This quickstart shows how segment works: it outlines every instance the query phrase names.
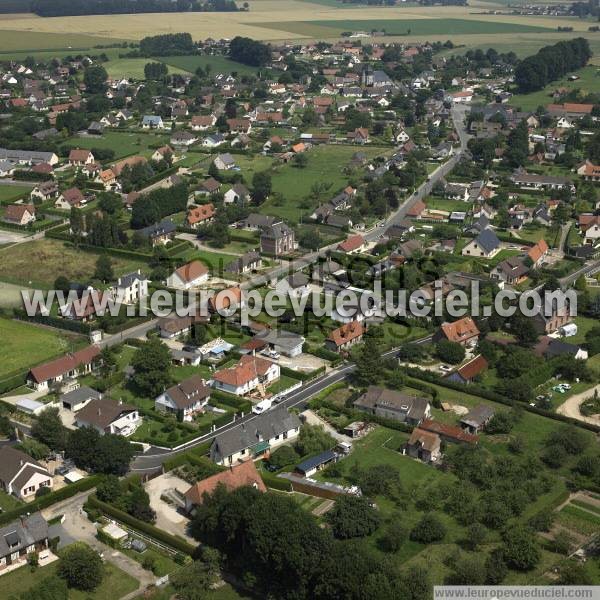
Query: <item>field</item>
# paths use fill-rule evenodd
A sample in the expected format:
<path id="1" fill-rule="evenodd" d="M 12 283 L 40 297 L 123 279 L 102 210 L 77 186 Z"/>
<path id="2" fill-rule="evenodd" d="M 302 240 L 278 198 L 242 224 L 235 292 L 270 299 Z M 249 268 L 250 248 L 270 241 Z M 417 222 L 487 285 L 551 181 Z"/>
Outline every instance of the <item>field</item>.
<path id="1" fill-rule="evenodd" d="M 77 250 L 60 241 L 49 239 L 45 239 L 19 244 L 18 252 L 7 249 L 0 251 L 0 280 L 45 289 L 50 289 L 59 275 L 63 275 L 73 281 L 88 281 L 93 275 L 98 254 L 92 252 Z M 130 259 L 111 257 L 114 271 L 116 275 L 124 274 L 146 266 L 143 262 Z"/>
<path id="2" fill-rule="evenodd" d="M 72 137 L 67 140 L 67 144 L 77 145 L 78 147 L 90 149 L 94 148 L 105 149 L 111 149 L 115 151 L 115 160 L 134 154 L 139 154 L 150 157 L 154 151 L 149 149 L 150 145 L 157 147 L 167 142 L 168 137 L 153 134 L 141 133 L 137 134 L 115 131 L 106 131 L 102 136 L 80 136 Z"/>
<path id="3" fill-rule="evenodd" d="M 101 585 L 93 592 L 83 592 L 73 589 L 69 591 L 68 600 L 116 600 L 136 590 L 138 586 L 138 581 L 130 575 L 108 562 L 105 566 L 105 576 Z M 16 597 L 20 594 L 26 592 L 40 583 L 44 579 L 56 574 L 58 563 L 56 562 L 32 571 L 26 566 L 4 575 L 0 579 L 0 597 L 5 598 Z"/>
<path id="4" fill-rule="evenodd" d="M 523 95 L 514 95 L 509 101 L 513 106 L 520 107 L 525 111 L 535 110 L 538 106 L 547 104 L 552 101 L 550 96 L 555 89 L 560 88 L 573 89 L 578 88 L 588 93 L 596 92 L 600 85 L 600 69 L 592 65 L 590 65 L 574 73 L 580 77 L 575 81 L 569 81 L 566 77 L 550 84 L 543 90 L 529 94 Z"/>
<path id="5" fill-rule="evenodd" d="M 161 58 L 160 60 L 169 66 L 169 72 L 176 72 L 178 71 L 194 73 L 200 65 L 203 69 L 210 64 L 211 73 L 226 72 L 224 73 L 235 72 L 241 75 L 244 74 L 252 74 L 257 72 L 258 68 L 237 63 L 223 56 L 174 56 Z"/>
<path id="6" fill-rule="evenodd" d="M 72 341 L 77 338 L 71 337 L 58 333 L 54 330 L 22 322 L 0 318 L 0 337 L 3 341 L 0 366 L 0 379 L 11 373 L 45 361 L 62 354 L 74 348 Z"/>
<path id="7" fill-rule="evenodd" d="M 32 187 L 31 186 L 13 185 L 0 185 L 0 203 L 4 204 L 15 201 L 31 191 Z"/>
<path id="8" fill-rule="evenodd" d="M 447 36 L 457 35 L 486 34 L 533 33 L 547 32 L 551 29 L 544 27 L 509 23 L 460 19 L 434 19 L 404 19 L 326 20 L 306 21 L 294 23 L 288 21 L 280 22 L 267 22 L 259 23 L 260 26 L 285 31 L 289 31 L 303 36 L 328 38 L 337 36 L 346 31 L 361 31 L 370 32 L 374 30 L 385 31 L 387 35 L 402 36 L 407 35 L 439 35 L 443 34 Z"/>

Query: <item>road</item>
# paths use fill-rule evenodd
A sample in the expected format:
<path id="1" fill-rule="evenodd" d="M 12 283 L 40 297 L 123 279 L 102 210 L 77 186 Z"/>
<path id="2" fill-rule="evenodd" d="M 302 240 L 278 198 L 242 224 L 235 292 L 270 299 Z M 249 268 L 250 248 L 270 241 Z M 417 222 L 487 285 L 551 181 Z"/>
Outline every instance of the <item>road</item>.
<path id="1" fill-rule="evenodd" d="M 118 333 L 106 336 L 97 344 L 101 348 L 114 346 L 119 344 L 128 339 L 143 337 L 150 331 L 156 328 L 158 323 L 158 319 L 153 319 L 137 325 Z"/>
<path id="2" fill-rule="evenodd" d="M 597 385 L 596 387 L 574 395 L 569 398 L 561 405 L 557 408 L 556 412 L 571 418 L 595 425 L 600 425 L 600 416 L 596 415 L 588 416 L 581 415 L 580 408 L 581 404 L 587 399 L 593 396 L 595 391 L 600 395 L 600 385 Z"/>
<path id="3" fill-rule="evenodd" d="M 597 260 L 586 263 L 583 267 L 564 277 L 559 279 L 559 282 L 563 290 L 570 286 L 582 275 L 593 275 L 600 272 L 600 260 Z"/>
<path id="4" fill-rule="evenodd" d="M 218 429 L 214 432 L 199 437 L 173 450 L 156 447 L 151 447 L 147 452 L 136 457 L 131 466 L 131 471 L 140 474 L 153 472 L 161 468 L 162 463 L 169 458 L 213 439 L 217 434 L 234 429 L 255 419 L 258 416 L 251 413 L 239 419 Z M 308 400 L 328 387 L 346 379 L 356 368 L 354 364 L 346 364 L 314 380 L 308 382 L 285 398 L 277 407 L 283 406 L 288 409 L 304 405 Z M 382 354 L 383 359 L 394 357 L 398 349 L 394 348 Z M 433 336 L 429 335 L 413 342 L 417 344 L 423 344 L 431 341 Z"/>
<path id="5" fill-rule="evenodd" d="M 389 215 L 382 226 L 373 228 L 363 236 L 367 242 L 375 242 L 383 235 L 389 226 L 399 223 L 406 218 L 406 214 L 418 201 L 422 200 L 430 194 L 433 186 L 450 172 L 463 156 L 467 148 L 467 143 L 471 136 L 467 133 L 465 125 L 466 114 L 469 108 L 463 105 L 452 107 L 451 112 L 455 129 L 459 137 L 460 145 L 453 156 L 446 162 L 435 169 L 429 176 L 427 181 L 417 188 L 413 194 L 401 204 L 397 210 Z M 311 264 L 317 262 L 320 257 L 325 257 L 328 251 L 335 249 L 338 244 L 336 243 L 322 248 L 318 251 L 306 254 L 300 258 L 292 261 L 285 265 L 276 267 L 264 273 L 256 275 L 240 286 L 244 289 L 250 289 L 268 283 L 271 279 L 280 277 L 287 274 L 304 269 Z"/>

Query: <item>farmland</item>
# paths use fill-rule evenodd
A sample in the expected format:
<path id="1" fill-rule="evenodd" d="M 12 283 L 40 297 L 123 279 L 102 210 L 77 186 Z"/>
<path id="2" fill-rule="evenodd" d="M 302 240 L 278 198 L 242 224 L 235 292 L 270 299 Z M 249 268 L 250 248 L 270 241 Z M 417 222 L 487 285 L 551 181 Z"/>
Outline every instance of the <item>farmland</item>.
<path id="1" fill-rule="evenodd" d="M 10 283 L 21 283 L 44 289 L 48 289 L 52 287 L 55 280 L 59 275 L 63 275 L 73 281 L 88 281 L 93 275 L 98 254 L 91 252 L 82 252 L 71 247 L 60 241 L 46 239 L 20 244 L 18 252 L 11 252 L 9 248 L 0 252 L 0 281 L 6 281 Z M 143 262 L 127 259 L 111 257 L 115 274 L 123 274 L 145 266 Z"/>
<path id="2" fill-rule="evenodd" d="M 6 20 L 6 15 L 2 15 L 2 26 L 7 28 L 0 31 L 0 54 L 9 51 L 28 51 L 65 50 L 71 52 L 79 49 L 84 50 L 92 47 L 116 42 L 113 36 L 109 39 L 87 34 L 70 31 L 59 32 L 43 31 L 37 31 L 37 18 L 32 15 L 18 15 L 23 18 Z M 12 28 L 17 20 L 19 24 L 19 28 Z"/>
<path id="3" fill-rule="evenodd" d="M 180 71 L 194 73 L 199 66 L 205 69 L 207 65 L 210 65 L 211 72 L 237 72 L 239 75 L 257 73 L 258 68 L 237 63 L 223 56 L 214 56 L 201 55 L 197 56 L 174 56 L 161 58 L 161 61 L 168 65 L 170 72 L 175 72 Z"/>
<path id="4" fill-rule="evenodd" d="M 0 318 L 0 337 L 3 341 L 2 358 L 0 365 L 0 379 L 14 372 L 39 363 L 64 353 L 72 348 L 72 344 L 69 340 L 74 338 L 59 334 L 53 330 L 22 322 Z"/>

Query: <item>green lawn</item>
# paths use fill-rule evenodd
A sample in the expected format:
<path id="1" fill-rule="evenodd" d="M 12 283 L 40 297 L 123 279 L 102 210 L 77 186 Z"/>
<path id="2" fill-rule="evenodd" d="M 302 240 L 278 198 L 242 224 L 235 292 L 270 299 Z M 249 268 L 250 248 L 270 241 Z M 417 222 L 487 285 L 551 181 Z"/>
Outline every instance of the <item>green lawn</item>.
<path id="1" fill-rule="evenodd" d="M 70 350 L 78 348 L 85 340 L 81 337 L 58 333 L 56 330 L 23 322 L 0 318 L 0 338 L 2 342 L 0 353 L 0 379 L 15 371 L 21 370 L 48 360 L 52 358 L 63 354 Z"/>
<path id="2" fill-rule="evenodd" d="M 254 67 L 235 62 L 224 56 L 194 55 L 188 56 L 178 56 L 164 57 L 159 59 L 170 67 L 174 67 L 183 71 L 191 73 L 195 73 L 196 69 L 200 66 L 205 69 L 207 65 L 210 65 L 211 76 L 218 73 L 230 73 L 234 72 L 240 75 L 249 74 L 255 74 L 260 68 Z"/>
<path id="3" fill-rule="evenodd" d="M 75 136 L 68 139 L 66 143 L 88 149 L 96 148 L 101 149 L 111 149 L 115 151 L 115 160 L 134 154 L 139 154 L 149 157 L 153 152 L 150 146 L 160 146 L 168 141 L 167 136 L 144 133 L 137 133 L 114 131 L 106 130 L 102 136 Z"/>
<path id="4" fill-rule="evenodd" d="M 576 344 L 580 344 L 585 342 L 585 336 L 588 331 L 594 327 L 598 327 L 600 324 L 597 319 L 581 316 L 576 316 L 573 320 L 578 328 L 577 334 L 573 336 L 564 339 L 569 343 Z"/>
<path id="5" fill-rule="evenodd" d="M 236 255 L 223 253 L 215 249 L 215 251 L 209 250 L 202 250 L 194 248 L 188 248 L 181 254 L 176 257 L 187 262 L 194 260 L 199 260 L 208 266 L 212 275 L 226 275 L 224 272 L 225 267 L 236 259 Z"/>
<path id="6" fill-rule="evenodd" d="M 145 58 L 118 58 L 103 64 L 106 69 L 110 78 L 132 78 L 140 80 L 145 79 L 144 67 L 149 61 Z M 179 68 L 173 65 L 169 65 L 169 74 L 189 74 L 186 69 Z"/>
<path id="7" fill-rule="evenodd" d="M 516 94 L 508 101 L 512 106 L 519 107 L 525 111 L 535 110 L 539 105 L 546 105 L 552 102 L 550 95 L 556 88 L 565 88 L 569 90 L 580 89 L 587 93 L 592 93 L 596 91 L 600 83 L 599 69 L 594 65 L 590 65 L 574 72 L 581 78 L 575 81 L 569 81 L 567 77 L 551 83 L 545 89 L 529 94 Z"/>
<path id="8" fill-rule="evenodd" d="M 467 212 L 472 206 L 470 202 L 466 202 L 459 200 L 454 200 L 430 196 L 425 201 L 428 209 L 433 210 L 440 210 L 450 212 L 456 211 L 461 212 Z"/>
<path id="9" fill-rule="evenodd" d="M 136 590 L 139 584 L 135 578 L 112 564 L 105 563 L 105 576 L 101 585 L 93 592 L 84 592 L 73 589 L 69 590 L 69 600 L 116 600 Z M 26 566 L 4 575 L 0 579 L 0 598 L 7 599 L 30 590 L 44 579 L 56 574 L 58 566 L 58 561 L 47 566 L 39 568 L 33 572 Z"/>
<path id="10" fill-rule="evenodd" d="M 0 203 L 6 204 L 17 200 L 29 194 L 29 192 L 33 189 L 31 186 L 15 185 L 0 185 Z"/>
<path id="11" fill-rule="evenodd" d="M 3 491 L 0 491 L 0 508 L 2 512 L 10 511 L 23 505 L 23 503 L 15 497 Z"/>
<path id="12" fill-rule="evenodd" d="M 285 390 L 289 388 L 298 383 L 299 380 L 290 377 L 283 374 L 277 381 L 268 387 L 268 391 L 273 394 L 276 394 Z"/>

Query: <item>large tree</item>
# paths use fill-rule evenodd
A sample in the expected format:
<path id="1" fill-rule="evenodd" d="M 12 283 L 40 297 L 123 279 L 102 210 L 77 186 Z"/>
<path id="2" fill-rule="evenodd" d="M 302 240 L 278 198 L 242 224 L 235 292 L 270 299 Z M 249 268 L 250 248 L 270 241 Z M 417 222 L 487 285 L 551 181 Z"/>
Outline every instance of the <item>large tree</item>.
<path id="1" fill-rule="evenodd" d="M 82 591 L 89 592 L 93 591 L 101 584 L 104 577 L 104 567 L 102 561 L 98 553 L 86 544 L 81 542 L 77 542 L 68 546 L 62 551 L 61 558 L 58 568 L 58 575 L 67 581 L 68 586 Z"/>
<path id="2" fill-rule="evenodd" d="M 134 452 L 133 447 L 128 440 L 119 435 L 109 434 L 101 435 L 96 429 L 84 427 L 70 432 L 66 449 L 66 455 L 73 460 L 78 467 L 92 472 L 119 475 L 124 475 L 127 471 Z"/>
<path id="3" fill-rule="evenodd" d="M 134 369 L 133 381 L 142 393 L 151 397 L 154 397 L 161 393 L 169 384 L 171 380 L 170 371 L 171 359 L 168 347 L 161 341 L 157 338 L 152 338 L 139 347 L 135 354 L 133 355 L 131 363 Z"/>
<path id="4" fill-rule="evenodd" d="M 326 519 L 330 526 L 335 537 L 339 539 L 347 539 L 359 537 L 364 537 L 374 532 L 379 525 L 380 521 L 379 515 L 371 505 L 367 498 L 353 495 L 342 495 L 338 497 L 334 506 L 330 511 L 326 513 Z"/>
<path id="5" fill-rule="evenodd" d="M 541 557 L 540 549 L 534 532 L 522 526 L 516 526 L 509 529 L 504 533 L 503 538 L 504 543 L 503 548 L 504 557 L 508 566 L 516 570 L 525 571 L 533 569 L 538 563 Z"/>
<path id="6" fill-rule="evenodd" d="M 91 94 L 98 94 L 103 93 L 106 89 L 106 84 L 108 77 L 106 69 L 99 65 L 93 65 L 85 69 L 84 74 L 84 82 L 86 86 L 86 91 Z"/>
<path id="7" fill-rule="evenodd" d="M 31 434 L 35 439 L 44 444 L 53 450 L 58 451 L 64 450 L 67 443 L 68 430 L 64 426 L 60 417 L 58 408 L 50 407 L 43 411 L 34 422 L 31 429 Z"/>

